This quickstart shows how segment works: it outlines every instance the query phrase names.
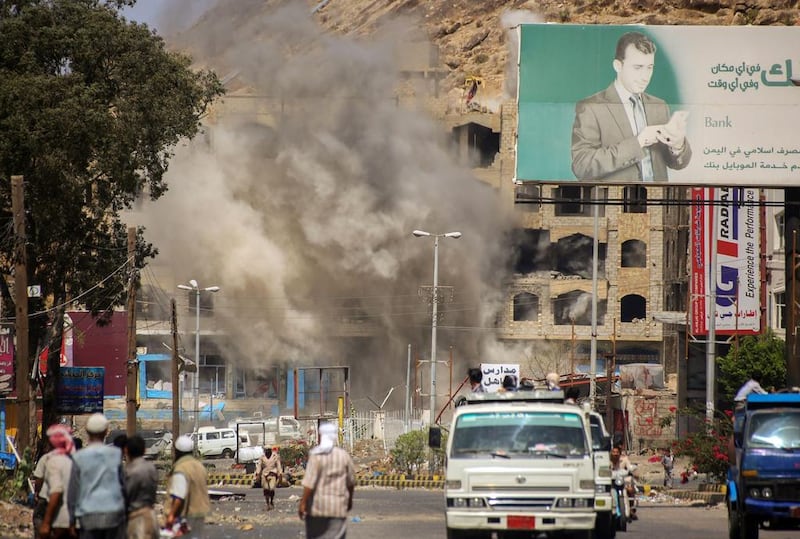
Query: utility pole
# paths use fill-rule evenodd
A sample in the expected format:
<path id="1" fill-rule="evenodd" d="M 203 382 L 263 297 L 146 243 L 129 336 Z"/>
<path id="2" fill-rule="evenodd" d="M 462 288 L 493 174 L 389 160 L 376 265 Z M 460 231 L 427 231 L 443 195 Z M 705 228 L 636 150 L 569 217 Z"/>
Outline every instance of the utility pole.
<path id="1" fill-rule="evenodd" d="M 593 207 L 593 239 L 592 262 L 592 290 L 591 313 L 590 368 L 590 385 L 589 398 L 592 411 L 596 409 L 596 398 L 597 390 L 596 386 L 597 370 L 598 295 L 598 280 L 599 246 L 599 188 L 595 186 L 592 191 Z"/>
<path id="2" fill-rule="evenodd" d="M 137 381 L 139 373 L 136 345 L 136 299 L 137 277 L 135 263 L 136 241 L 136 227 L 129 227 L 127 232 L 128 280 L 127 305 L 128 324 L 127 333 L 128 339 L 126 401 L 126 428 L 128 436 L 133 436 L 136 432 L 137 390 Z"/>
<path id="3" fill-rule="evenodd" d="M 800 358 L 798 351 L 796 330 L 798 323 L 798 295 L 797 276 L 798 264 L 797 241 L 797 232 L 800 227 L 800 188 L 794 187 L 785 189 L 784 210 L 785 280 L 787 290 L 785 302 L 786 316 L 786 349 L 785 356 L 787 368 L 788 386 L 800 386 Z"/>
<path id="4" fill-rule="evenodd" d="M 15 271 L 14 280 L 16 343 L 15 355 L 16 361 L 17 402 L 19 411 L 17 447 L 24 448 L 32 446 L 31 432 L 35 432 L 33 425 L 34 414 L 31 409 L 31 401 L 29 343 L 27 280 L 27 240 L 25 218 L 23 176 L 11 176 L 12 205 L 13 221 L 15 237 Z"/>
<path id="5" fill-rule="evenodd" d="M 710 297 L 708 303 L 708 327 L 706 349 L 706 415 L 707 425 L 711 425 L 714 418 L 716 404 L 715 400 L 716 378 L 716 328 L 717 306 L 717 292 L 718 278 L 717 274 L 718 260 L 719 211 L 715 203 L 718 189 L 711 189 L 711 220 L 710 263 L 708 290 Z"/>
<path id="6" fill-rule="evenodd" d="M 172 434 L 173 444 L 172 455 L 174 460 L 175 454 L 174 443 L 180 434 L 180 412 L 181 414 L 180 403 L 181 389 L 180 384 L 178 343 L 177 320 L 177 311 L 175 298 L 171 299 L 171 332 L 173 341 L 172 352 L 171 372 L 172 392 Z"/>
<path id="7" fill-rule="evenodd" d="M 616 368 L 616 359 L 617 321 L 615 316 L 613 321 L 611 341 L 612 345 L 612 353 L 606 355 L 607 396 L 606 399 L 606 425 L 613 438 L 614 430 L 614 420 L 613 397 L 614 375 Z"/>

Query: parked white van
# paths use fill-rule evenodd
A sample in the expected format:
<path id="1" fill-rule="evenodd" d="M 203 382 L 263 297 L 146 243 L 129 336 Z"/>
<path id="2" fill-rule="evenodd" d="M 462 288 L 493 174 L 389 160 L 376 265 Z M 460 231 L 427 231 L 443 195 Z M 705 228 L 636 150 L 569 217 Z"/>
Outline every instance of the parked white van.
<path id="1" fill-rule="evenodd" d="M 198 432 L 191 435 L 193 439 L 197 436 L 197 444 L 198 452 L 201 457 L 205 457 L 220 456 L 226 458 L 233 458 L 240 447 L 250 447 L 250 442 L 249 435 L 245 432 L 240 432 L 238 442 L 236 432 L 236 430 L 229 428 L 201 427 Z"/>

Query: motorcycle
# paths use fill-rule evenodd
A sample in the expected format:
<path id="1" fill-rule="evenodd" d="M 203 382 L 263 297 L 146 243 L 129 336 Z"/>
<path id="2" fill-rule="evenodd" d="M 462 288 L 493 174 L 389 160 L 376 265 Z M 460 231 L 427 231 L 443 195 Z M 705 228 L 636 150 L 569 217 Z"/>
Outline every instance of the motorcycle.
<path id="1" fill-rule="evenodd" d="M 614 517 L 617 531 L 627 531 L 628 524 L 637 519 L 636 514 L 636 485 L 633 479 L 633 468 L 626 470 L 612 470 L 612 495 L 614 507 Z M 634 496 L 630 495 L 626 486 L 626 478 L 631 477 L 629 482 L 634 488 Z"/>

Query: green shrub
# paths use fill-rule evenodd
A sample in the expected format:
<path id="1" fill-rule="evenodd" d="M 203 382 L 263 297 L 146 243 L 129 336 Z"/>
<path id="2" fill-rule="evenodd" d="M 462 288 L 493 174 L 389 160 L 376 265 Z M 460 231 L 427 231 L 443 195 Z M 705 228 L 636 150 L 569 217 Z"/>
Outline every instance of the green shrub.
<path id="1" fill-rule="evenodd" d="M 284 466 L 300 466 L 305 467 L 307 460 L 308 460 L 309 448 L 307 444 L 303 442 L 298 442 L 287 445 L 279 447 L 279 454 L 281 461 Z"/>
<path id="2" fill-rule="evenodd" d="M 391 450 L 395 470 L 409 474 L 420 473 L 423 463 L 429 460 L 433 451 L 432 458 L 428 468 L 431 473 L 442 470 L 444 466 L 444 449 L 431 450 L 428 446 L 428 430 L 424 429 L 407 433 L 399 436 L 396 441 L 395 448 Z M 442 442 L 442 447 L 446 447 L 446 439 L 443 433 Z"/>
<path id="3" fill-rule="evenodd" d="M 29 491 L 27 480 L 31 477 L 34 468 L 32 454 L 32 450 L 29 446 L 23 453 L 22 460 L 18 462 L 16 468 L 7 472 L 0 480 L 0 500 L 7 501 L 25 500 L 28 496 Z"/>

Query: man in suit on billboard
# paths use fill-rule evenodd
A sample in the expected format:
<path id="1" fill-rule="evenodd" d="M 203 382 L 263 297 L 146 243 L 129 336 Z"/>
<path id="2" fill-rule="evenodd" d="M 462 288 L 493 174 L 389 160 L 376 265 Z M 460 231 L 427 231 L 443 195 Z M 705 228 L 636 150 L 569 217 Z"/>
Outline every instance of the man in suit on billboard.
<path id="1" fill-rule="evenodd" d="M 615 81 L 606 89 L 578 102 L 572 133 L 572 169 L 578 180 L 606 182 L 668 181 L 668 168 L 681 169 L 688 165 L 691 157 L 691 149 L 686 138 L 687 111 L 679 111 L 671 115 L 666 102 L 645 92 L 653 73 L 656 45 L 641 32 L 629 32 L 619 37 L 612 65 L 617 75 Z"/>

